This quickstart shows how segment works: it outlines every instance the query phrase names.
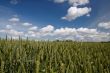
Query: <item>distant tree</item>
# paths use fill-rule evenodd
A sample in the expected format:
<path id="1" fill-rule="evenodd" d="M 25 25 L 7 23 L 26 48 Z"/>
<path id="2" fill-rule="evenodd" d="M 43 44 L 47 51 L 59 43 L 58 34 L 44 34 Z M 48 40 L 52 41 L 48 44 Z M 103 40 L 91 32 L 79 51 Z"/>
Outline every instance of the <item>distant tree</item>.
<path id="1" fill-rule="evenodd" d="M 54 40 L 57 42 L 61 41 L 57 39 L 58 40 Z"/>
<path id="2" fill-rule="evenodd" d="M 64 40 L 67 42 L 72 42 L 72 40 Z"/>

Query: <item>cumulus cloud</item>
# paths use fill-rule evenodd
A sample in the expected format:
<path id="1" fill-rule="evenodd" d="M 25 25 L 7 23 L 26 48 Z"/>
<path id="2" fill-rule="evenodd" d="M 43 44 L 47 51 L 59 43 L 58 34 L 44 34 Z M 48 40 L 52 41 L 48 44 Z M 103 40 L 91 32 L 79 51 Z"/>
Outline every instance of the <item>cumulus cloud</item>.
<path id="1" fill-rule="evenodd" d="M 55 35 L 73 35 L 77 34 L 76 29 L 74 28 L 66 28 L 68 27 L 64 28 L 56 29 L 54 32 Z"/>
<path id="2" fill-rule="evenodd" d="M 82 28 L 78 28 L 77 31 L 78 33 L 87 34 L 91 34 L 91 35 L 99 33 L 97 31 L 97 29 L 93 29 L 85 28 L 80 27 Z"/>
<path id="3" fill-rule="evenodd" d="M 32 26 L 34 27 L 30 27 L 28 30 L 34 31 L 37 30 L 37 26 Z"/>
<path id="4" fill-rule="evenodd" d="M 41 32 L 45 33 L 52 32 L 54 29 L 55 28 L 51 25 L 47 25 L 47 26 L 40 29 Z"/>
<path id="5" fill-rule="evenodd" d="M 21 24 L 24 26 L 31 26 L 33 24 L 26 22 Z"/>
<path id="6" fill-rule="evenodd" d="M 62 3 L 67 1 L 70 5 L 76 6 L 80 5 L 84 5 L 89 3 L 89 0 L 54 0 L 55 3 Z"/>
<path id="7" fill-rule="evenodd" d="M 52 25 L 48 25 L 40 28 L 35 25 L 34 25 L 31 23 L 22 22 L 21 23 L 20 18 L 16 17 L 14 17 L 10 19 L 12 23 L 13 21 L 18 24 L 16 25 L 7 24 L 2 28 L 0 30 L 0 34 L 2 34 L 3 35 L 4 33 L 4 37 L 7 33 L 8 36 L 13 36 L 11 37 L 16 38 L 20 36 L 24 38 L 28 37 L 34 39 L 43 39 L 41 40 L 45 39 L 43 40 L 47 39 L 52 40 L 50 39 L 55 40 L 56 38 L 60 40 L 60 39 L 65 40 L 70 39 L 68 40 L 85 41 L 110 41 L 110 32 L 108 31 L 103 32 L 100 30 L 93 28 L 86 28 L 82 27 L 76 28 L 72 28 L 64 27 L 54 29 L 56 28 Z M 105 22 L 108 24 L 103 23 L 103 26 L 101 23 L 99 27 L 102 27 L 102 25 L 105 29 L 105 24 L 107 29 L 109 28 L 109 22 Z M 17 18 L 19 19 L 16 19 Z"/>
<path id="8" fill-rule="evenodd" d="M 48 25 L 44 27 L 40 28 L 39 28 L 35 26 L 31 27 L 31 30 L 27 30 L 26 32 L 24 31 L 19 30 L 11 28 L 10 27 L 9 25 L 5 26 L 7 27 L 6 29 L 2 29 L 1 28 L 0 33 L 4 33 L 15 37 L 16 35 L 16 37 L 20 35 L 20 36 L 24 37 L 28 37 L 38 39 L 36 38 L 42 39 L 40 38 L 45 38 L 44 40 L 48 38 L 48 39 L 53 38 L 53 40 L 56 38 L 64 40 L 68 40 L 66 39 L 80 41 L 82 40 L 83 41 L 110 41 L 110 33 L 108 32 L 104 32 L 96 30 L 98 29 L 82 28 L 84 27 L 76 28 L 69 28 L 67 27 L 63 28 L 59 28 L 55 29 L 55 27 L 51 25 Z"/>
<path id="9" fill-rule="evenodd" d="M 36 30 L 38 28 L 30 23 L 26 22 L 21 22 L 19 17 L 16 15 L 15 14 L 12 18 L 8 19 L 9 20 L 5 22 L 7 22 L 6 26 L 4 23 L 5 26 L 0 29 L 0 33 L 5 34 L 6 34 L 13 37 L 20 36 L 24 36 L 25 34 L 28 30 L 28 29 L 32 30 Z M 12 26 L 12 24 L 13 24 L 13 25 Z"/>
<path id="10" fill-rule="evenodd" d="M 53 34 L 56 36 L 59 36 L 63 38 L 61 39 L 66 39 L 77 40 L 82 41 L 80 40 L 85 41 L 106 41 L 110 40 L 109 36 L 110 38 L 110 33 L 105 32 L 101 32 L 96 29 L 82 28 L 84 27 L 79 28 L 75 29 L 77 28 L 66 28 L 68 27 L 64 28 L 56 29 Z"/>
<path id="11" fill-rule="evenodd" d="M 75 6 L 88 4 L 89 2 L 89 0 L 68 0 L 68 3 L 71 5 Z"/>
<path id="12" fill-rule="evenodd" d="M 55 3 L 62 3 L 66 1 L 67 0 L 54 0 Z"/>
<path id="13" fill-rule="evenodd" d="M 6 25 L 6 29 L 12 29 L 12 26 L 10 25 Z"/>
<path id="14" fill-rule="evenodd" d="M 67 15 L 61 18 L 69 21 L 74 20 L 79 17 L 84 15 L 88 15 L 89 13 L 90 11 L 91 13 L 91 8 L 86 7 L 82 8 L 74 7 L 70 7 L 67 12 Z"/>
<path id="15" fill-rule="evenodd" d="M 54 32 L 54 34 L 59 35 L 80 35 L 78 34 L 83 35 L 87 36 L 85 35 L 91 35 L 98 34 L 98 33 L 97 29 L 93 29 L 85 28 L 82 27 L 77 29 L 75 28 L 66 28 L 68 27 L 64 28 L 56 29 Z"/>
<path id="16" fill-rule="evenodd" d="M 17 17 L 12 17 L 14 18 L 10 18 L 9 21 L 12 22 L 19 22 L 21 20 Z"/>
<path id="17" fill-rule="evenodd" d="M 70 21 L 74 20 L 82 16 L 87 15 L 85 16 L 90 16 L 89 12 L 90 13 L 91 12 L 91 8 L 87 7 L 80 8 L 77 6 L 80 6 L 85 5 L 89 3 L 89 0 L 54 0 L 54 2 L 58 3 L 62 3 L 66 1 L 70 4 L 68 5 L 71 5 L 69 9 L 68 8 L 66 16 L 62 17 L 61 19 L 67 20 Z"/>
<path id="18" fill-rule="evenodd" d="M 18 36 L 23 35 L 23 32 L 22 32 L 12 29 L 7 30 L 9 29 L 2 29 L 4 30 L 0 30 L 1 33 L 3 33 L 13 36 Z"/>
<path id="19" fill-rule="evenodd" d="M 106 29 L 110 29 L 110 22 L 102 22 L 98 24 L 98 28 L 99 27 Z"/>
<path id="20" fill-rule="evenodd" d="M 29 30 L 25 35 L 27 37 L 36 37 L 36 32 L 34 31 Z"/>

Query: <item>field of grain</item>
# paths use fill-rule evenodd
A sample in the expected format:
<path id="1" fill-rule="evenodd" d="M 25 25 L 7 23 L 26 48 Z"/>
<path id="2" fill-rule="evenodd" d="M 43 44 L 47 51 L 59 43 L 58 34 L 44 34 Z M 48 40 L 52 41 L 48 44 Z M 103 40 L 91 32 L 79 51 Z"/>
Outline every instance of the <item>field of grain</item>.
<path id="1" fill-rule="evenodd" d="M 101 43 L 85 42 L 81 42 L 63 41 L 38 41 L 20 40 L 14 40 L 0 39 L 0 73 L 110 73 L 110 43 Z"/>

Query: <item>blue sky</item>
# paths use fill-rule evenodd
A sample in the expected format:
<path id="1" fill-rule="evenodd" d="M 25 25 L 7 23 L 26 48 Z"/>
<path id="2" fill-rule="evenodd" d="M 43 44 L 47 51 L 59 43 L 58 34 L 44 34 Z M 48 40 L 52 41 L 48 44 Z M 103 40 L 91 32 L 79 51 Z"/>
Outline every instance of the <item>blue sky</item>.
<path id="1" fill-rule="evenodd" d="M 0 27 L 1 25 L 0 30 L 1 37 L 4 37 L 6 34 L 15 38 L 17 38 L 19 35 L 25 38 L 26 37 L 28 37 L 38 39 L 68 39 L 75 40 L 94 41 L 108 41 L 110 40 L 109 35 L 110 37 L 110 0 L 1 0 L 0 3 Z"/>

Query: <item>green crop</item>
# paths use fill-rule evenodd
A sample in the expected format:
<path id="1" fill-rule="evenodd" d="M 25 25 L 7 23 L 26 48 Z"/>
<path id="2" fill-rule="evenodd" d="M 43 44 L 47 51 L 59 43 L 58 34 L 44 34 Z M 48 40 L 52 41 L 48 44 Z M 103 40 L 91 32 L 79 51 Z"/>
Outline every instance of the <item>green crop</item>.
<path id="1" fill-rule="evenodd" d="M 24 40 L 18 39 L 20 40 L 16 40 L 10 39 L 12 40 L 4 39 L 0 39 L 0 73 L 110 73 L 110 43 L 88 42 L 81 42 L 63 41 L 36 41 Z"/>

